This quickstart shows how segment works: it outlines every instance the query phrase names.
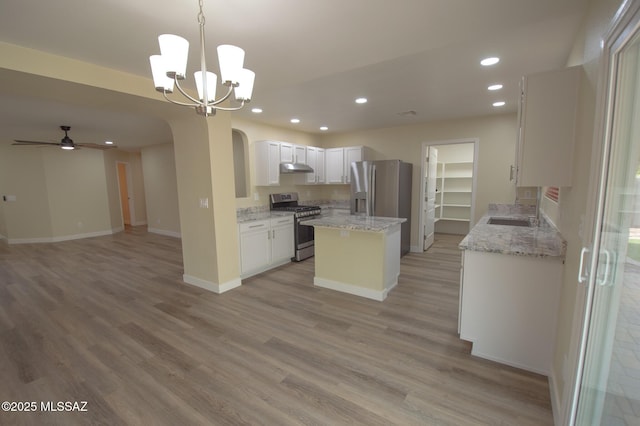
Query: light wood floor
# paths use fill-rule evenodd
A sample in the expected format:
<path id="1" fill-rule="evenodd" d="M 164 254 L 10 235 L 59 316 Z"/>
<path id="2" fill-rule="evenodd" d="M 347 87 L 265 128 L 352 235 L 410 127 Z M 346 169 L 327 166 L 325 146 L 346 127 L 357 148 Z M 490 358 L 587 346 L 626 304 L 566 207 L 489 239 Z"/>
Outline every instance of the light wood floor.
<path id="1" fill-rule="evenodd" d="M 399 284 L 382 303 L 312 286 L 313 260 L 287 265 L 244 281 L 243 286 L 220 296 L 182 283 L 180 240 L 148 233 L 139 227 L 111 236 L 51 244 L 15 245 L 0 244 L 0 401 L 78 401 L 87 401 L 87 412 L 12 413 L 0 412 L 0 424 L 123 424 L 158 425 L 217 424 L 278 425 L 301 424 L 328 425 L 356 424 L 371 425 L 551 425 L 552 421 L 547 378 L 469 356 L 470 346 L 457 337 L 459 257 L 457 236 L 438 235 L 435 246 L 425 254 L 409 254 L 403 258 Z"/>

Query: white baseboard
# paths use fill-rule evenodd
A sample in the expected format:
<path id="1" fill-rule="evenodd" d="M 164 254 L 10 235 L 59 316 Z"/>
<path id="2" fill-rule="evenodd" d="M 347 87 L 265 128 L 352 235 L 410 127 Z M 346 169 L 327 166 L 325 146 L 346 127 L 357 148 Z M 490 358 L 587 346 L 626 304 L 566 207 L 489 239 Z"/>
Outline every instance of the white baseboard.
<path id="1" fill-rule="evenodd" d="M 352 285 L 352 284 L 343 283 L 314 276 L 314 285 L 320 287 L 326 288 L 346 293 L 359 296 L 378 301 L 384 301 L 386 298 L 390 290 L 394 288 L 397 284 L 397 280 L 388 288 L 382 291 L 374 290 Z"/>
<path id="2" fill-rule="evenodd" d="M 472 346 L 471 355 L 497 362 L 506 365 L 528 371 L 545 376 L 549 377 L 549 371 L 545 369 L 535 368 L 537 367 L 523 364 L 502 358 L 502 357 L 491 354 L 485 353 L 477 349 L 477 346 L 475 342 L 461 335 L 460 339 L 472 342 Z"/>
<path id="3" fill-rule="evenodd" d="M 166 236 L 168 236 L 176 238 L 181 239 L 181 233 L 179 232 L 171 231 L 155 228 L 148 227 L 148 232 Z"/>
<path id="4" fill-rule="evenodd" d="M 424 251 L 422 247 L 420 246 L 411 246 L 410 248 L 410 252 L 415 253 L 423 253 Z"/>
<path id="5" fill-rule="evenodd" d="M 147 225 L 147 224 L 146 220 L 141 220 L 143 221 L 137 221 L 131 224 L 133 226 L 140 226 Z"/>
<path id="6" fill-rule="evenodd" d="M 237 278 L 222 284 L 218 284 L 205 280 L 185 274 L 183 274 L 183 278 L 184 282 L 204 289 L 215 293 L 220 294 L 238 287 L 242 285 L 240 278 Z"/>
<path id="7" fill-rule="evenodd" d="M 94 232 L 79 234 L 69 235 L 57 237 L 46 237 L 26 238 L 22 238 L 8 239 L 8 244 L 19 244 L 42 243 L 52 243 L 80 239 L 111 235 L 114 233 L 119 232 L 116 228 L 112 230 L 98 231 Z"/>

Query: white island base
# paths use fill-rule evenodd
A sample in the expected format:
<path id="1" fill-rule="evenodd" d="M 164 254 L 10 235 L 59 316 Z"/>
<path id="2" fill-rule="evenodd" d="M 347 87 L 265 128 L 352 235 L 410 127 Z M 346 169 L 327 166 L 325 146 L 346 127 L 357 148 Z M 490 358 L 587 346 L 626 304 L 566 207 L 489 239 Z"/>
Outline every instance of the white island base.
<path id="1" fill-rule="evenodd" d="M 400 224 L 398 223 L 381 230 L 358 230 L 327 226 L 315 225 L 315 268 L 314 285 L 339 291 L 383 302 L 390 290 L 397 285 L 400 268 Z"/>

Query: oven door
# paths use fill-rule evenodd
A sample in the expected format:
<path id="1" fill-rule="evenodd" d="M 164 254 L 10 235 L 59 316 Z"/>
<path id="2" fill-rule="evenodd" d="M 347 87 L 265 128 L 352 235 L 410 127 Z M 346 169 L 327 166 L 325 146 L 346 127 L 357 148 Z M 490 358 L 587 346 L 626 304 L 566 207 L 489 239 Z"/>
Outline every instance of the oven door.
<path id="1" fill-rule="evenodd" d="M 314 227 L 309 225 L 304 224 L 305 221 L 311 219 L 311 217 L 307 218 L 296 219 L 295 235 L 295 239 L 296 249 L 300 250 L 314 245 Z"/>

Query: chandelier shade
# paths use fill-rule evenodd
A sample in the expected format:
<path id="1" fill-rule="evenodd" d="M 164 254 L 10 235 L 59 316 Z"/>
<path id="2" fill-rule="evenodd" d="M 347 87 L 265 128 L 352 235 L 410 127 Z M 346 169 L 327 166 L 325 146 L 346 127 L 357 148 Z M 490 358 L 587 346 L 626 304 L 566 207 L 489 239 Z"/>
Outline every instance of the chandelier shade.
<path id="1" fill-rule="evenodd" d="M 231 45 L 221 45 L 217 47 L 218 58 L 220 66 L 220 72 L 221 82 L 226 84 L 230 83 L 235 86 L 239 81 L 240 72 L 243 68 L 245 52 L 241 48 Z"/>
<path id="2" fill-rule="evenodd" d="M 165 61 L 166 70 L 167 76 L 179 79 L 184 79 L 186 74 L 186 70 L 188 58 L 189 42 L 182 37 L 171 34 L 162 34 L 158 38 L 161 54 Z"/>
<path id="3" fill-rule="evenodd" d="M 160 55 L 150 55 L 150 61 L 154 83 L 156 90 L 160 91 L 164 91 L 168 93 L 172 93 L 174 86 L 174 79 L 167 76 L 167 68 L 165 64 L 165 58 Z"/>
<path id="4" fill-rule="evenodd" d="M 215 100 L 217 80 L 217 75 L 211 72 L 206 72 L 207 80 L 206 82 L 207 86 L 207 98 L 208 102 L 214 102 Z M 194 73 L 194 77 L 196 84 L 198 94 L 198 98 L 202 101 L 204 100 L 204 84 L 201 71 L 197 71 Z"/>
<path id="5" fill-rule="evenodd" d="M 239 73 L 238 85 L 234 88 L 236 101 L 250 102 L 255 78 L 255 74 L 253 71 L 246 69 L 242 69 Z"/>
<path id="6" fill-rule="evenodd" d="M 228 111 L 238 110 L 251 100 L 255 77 L 254 72 L 244 68 L 245 51 L 237 46 L 226 44 L 218 46 L 217 50 L 220 73 L 220 82 L 228 88 L 225 94 L 219 99 L 215 100 L 218 77 L 215 73 L 207 71 L 205 52 L 205 35 L 204 31 L 205 19 L 203 12 L 203 0 L 199 0 L 198 22 L 200 27 L 200 69 L 194 73 L 198 99 L 190 95 L 180 86 L 180 81 L 185 79 L 189 52 L 189 41 L 179 36 L 171 34 L 163 34 L 158 37 L 161 54 L 149 57 L 155 89 L 163 94 L 165 99 L 172 103 L 183 106 L 194 107 L 198 114 L 206 116 L 214 115 L 217 109 Z M 233 107 L 223 107 L 219 105 L 229 98 L 235 92 L 235 99 L 241 105 Z M 190 102 L 182 102 L 166 96 L 174 92 L 174 87 Z"/>

